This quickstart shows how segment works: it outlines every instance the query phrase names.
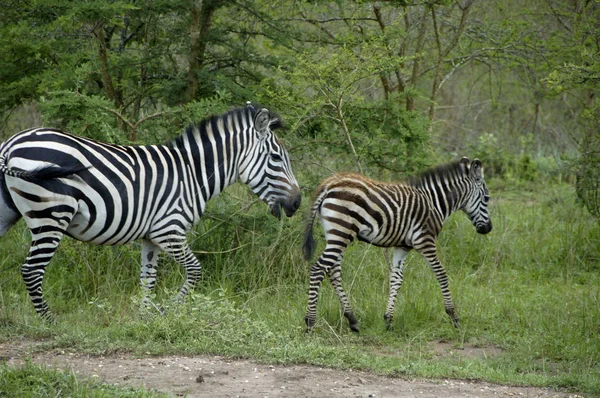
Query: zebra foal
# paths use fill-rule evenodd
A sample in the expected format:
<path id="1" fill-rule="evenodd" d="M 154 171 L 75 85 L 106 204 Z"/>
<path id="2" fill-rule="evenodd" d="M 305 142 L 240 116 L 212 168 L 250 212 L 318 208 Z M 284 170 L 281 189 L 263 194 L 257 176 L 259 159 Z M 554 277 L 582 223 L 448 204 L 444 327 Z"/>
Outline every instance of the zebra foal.
<path id="1" fill-rule="evenodd" d="M 112 145 L 46 128 L 29 129 L 15 135 L 0 146 L 0 236 L 4 235 L 22 216 L 30 230 L 32 238 L 29 254 L 21 268 L 21 273 L 36 311 L 44 318 L 52 318 L 42 292 L 42 284 L 46 268 L 64 235 L 86 242 L 102 245 L 118 245 L 141 239 L 142 245 L 140 278 L 145 294 L 143 304 L 148 305 L 150 293 L 155 284 L 158 253 L 165 252 L 186 269 L 186 279 L 176 298 L 180 300 L 196 285 L 200 277 L 201 265 L 189 247 L 186 234 L 199 220 L 208 201 L 239 179 L 244 183 L 269 206 L 273 215 L 280 218 L 282 207 L 288 217 L 292 216 L 300 205 L 300 191 L 292 171 L 288 153 L 272 131 L 280 122 L 265 109 L 257 110 L 249 104 L 243 107 L 190 126 L 172 142 L 165 145 L 133 146 Z"/>
<path id="2" fill-rule="evenodd" d="M 326 247 L 310 271 L 310 283 L 307 310 L 305 320 L 308 333 L 316 322 L 316 307 L 321 284 L 326 274 L 340 299 L 344 316 L 348 319 L 351 330 L 358 332 L 357 321 L 342 286 L 341 262 L 346 248 L 355 238 L 377 246 L 393 248 L 393 261 L 390 277 L 389 297 L 384 317 L 389 327 L 393 320 L 395 300 L 402 283 L 405 260 L 410 250 L 415 249 L 424 256 L 439 282 L 446 311 L 455 327 L 459 327 L 459 319 L 452 300 L 446 272 L 437 255 L 436 240 L 446 219 L 457 210 L 464 210 L 479 234 L 487 234 L 493 229 L 488 210 L 489 194 L 484 179 L 482 165 L 478 158 L 470 162 L 466 157 L 459 161 L 431 169 L 402 183 L 397 184 L 374 181 L 357 174 L 337 174 L 323 181 L 317 189 L 315 198 L 306 227 L 303 248 L 305 259 L 310 260 L 314 250 L 313 227 L 314 219 L 319 215 L 326 240 Z"/>

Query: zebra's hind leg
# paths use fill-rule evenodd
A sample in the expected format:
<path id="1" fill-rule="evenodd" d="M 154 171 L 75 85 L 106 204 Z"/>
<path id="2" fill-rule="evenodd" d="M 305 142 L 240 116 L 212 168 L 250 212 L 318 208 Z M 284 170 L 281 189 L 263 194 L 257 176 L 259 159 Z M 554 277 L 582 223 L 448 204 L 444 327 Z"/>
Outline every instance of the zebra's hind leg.
<path id="1" fill-rule="evenodd" d="M 59 229 L 55 227 L 46 225 L 31 229 L 32 241 L 29 254 L 20 270 L 29 295 L 36 311 L 42 318 L 48 321 L 53 321 L 53 317 L 50 311 L 47 303 L 43 296 L 42 285 L 45 273 L 45 269 L 51 260 L 64 234 L 63 230 Z"/>
<path id="2" fill-rule="evenodd" d="M 151 308 L 157 309 L 160 313 L 164 313 L 163 309 L 154 304 L 151 298 L 151 294 L 156 282 L 157 265 L 160 252 L 160 248 L 150 241 L 144 239 L 142 242 L 141 265 L 140 280 L 143 292 L 143 298 L 140 306 L 140 310 L 147 310 Z"/>
<path id="3" fill-rule="evenodd" d="M 389 297 L 384 317 L 388 329 L 390 329 L 393 321 L 395 303 L 397 294 L 403 283 L 403 274 L 406 257 L 408 256 L 410 249 L 398 247 L 393 248 L 393 263 L 390 272 L 390 278 L 389 282 L 390 286 Z"/>
<path id="4" fill-rule="evenodd" d="M 21 216 L 16 207 L 6 188 L 4 178 L 5 180 L 4 174 L 0 172 L 0 237 L 4 236 L 13 225 L 17 223 Z"/>
<path id="5" fill-rule="evenodd" d="M 428 242 L 422 245 L 419 248 L 415 247 L 425 258 L 434 273 L 437 280 L 440 286 L 445 309 L 445 311 L 451 319 L 453 326 L 457 328 L 460 327 L 460 321 L 454 305 L 449 287 L 448 277 L 445 269 L 439 260 L 437 254 L 437 250 L 435 242 Z"/>

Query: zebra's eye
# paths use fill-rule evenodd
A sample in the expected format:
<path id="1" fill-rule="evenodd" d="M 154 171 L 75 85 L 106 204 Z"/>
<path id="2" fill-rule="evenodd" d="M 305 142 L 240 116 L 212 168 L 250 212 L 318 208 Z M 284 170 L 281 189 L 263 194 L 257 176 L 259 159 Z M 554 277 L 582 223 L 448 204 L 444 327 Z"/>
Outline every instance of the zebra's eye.
<path id="1" fill-rule="evenodd" d="M 271 155 L 271 159 L 274 161 L 279 162 L 283 160 L 281 156 L 280 155 L 276 153 L 272 153 Z"/>

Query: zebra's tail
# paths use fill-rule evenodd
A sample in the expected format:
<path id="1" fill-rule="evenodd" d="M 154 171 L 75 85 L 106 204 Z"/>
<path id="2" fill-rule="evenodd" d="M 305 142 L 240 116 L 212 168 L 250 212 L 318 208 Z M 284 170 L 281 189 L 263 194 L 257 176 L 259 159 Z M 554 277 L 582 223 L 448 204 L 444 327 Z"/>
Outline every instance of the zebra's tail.
<path id="1" fill-rule="evenodd" d="M 313 227 L 314 221 L 319 210 L 322 202 L 326 196 L 327 190 L 325 186 L 321 186 L 321 188 L 319 189 L 313 204 L 311 208 L 310 214 L 306 223 L 305 227 L 303 247 L 302 249 L 305 260 L 310 261 L 313 255 L 315 246 L 315 242 L 313 236 Z"/>
<path id="2" fill-rule="evenodd" d="M 6 175 L 22 179 L 28 181 L 53 180 L 55 179 L 69 177 L 82 171 L 89 168 L 81 165 L 57 166 L 55 165 L 43 166 L 31 171 L 14 168 L 12 168 L 7 165 L 5 156 L 0 156 L 0 172 Z"/>

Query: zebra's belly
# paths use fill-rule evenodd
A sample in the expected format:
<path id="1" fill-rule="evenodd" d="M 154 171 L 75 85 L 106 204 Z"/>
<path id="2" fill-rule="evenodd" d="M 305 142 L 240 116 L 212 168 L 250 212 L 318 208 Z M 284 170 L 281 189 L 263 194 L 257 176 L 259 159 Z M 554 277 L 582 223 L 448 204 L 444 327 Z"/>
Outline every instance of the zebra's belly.
<path id="1" fill-rule="evenodd" d="M 76 240 L 98 245 L 118 245 L 127 243 L 138 239 L 148 232 L 142 228 L 133 229 L 131 225 L 124 225 L 119 227 L 117 220 L 108 220 L 105 214 L 97 214 L 93 219 L 87 209 L 82 209 L 76 213 L 67 229 L 67 234 Z"/>

